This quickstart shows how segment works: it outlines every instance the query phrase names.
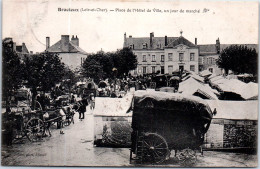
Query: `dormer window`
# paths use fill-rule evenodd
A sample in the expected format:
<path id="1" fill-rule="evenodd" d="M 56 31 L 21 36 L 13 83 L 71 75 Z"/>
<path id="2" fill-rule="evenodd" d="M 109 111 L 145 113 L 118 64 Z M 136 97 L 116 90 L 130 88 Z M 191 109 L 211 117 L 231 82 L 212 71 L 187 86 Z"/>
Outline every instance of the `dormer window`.
<path id="1" fill-rule="evenodd" d="M 134 44 L 130 44 L 129 47 L 130 49 L 134 49 Z"/>
<path id="2" fill-rule="evenodd" d="M 143 49 L 147 49 L 147 43 L 143 43 Z"/>

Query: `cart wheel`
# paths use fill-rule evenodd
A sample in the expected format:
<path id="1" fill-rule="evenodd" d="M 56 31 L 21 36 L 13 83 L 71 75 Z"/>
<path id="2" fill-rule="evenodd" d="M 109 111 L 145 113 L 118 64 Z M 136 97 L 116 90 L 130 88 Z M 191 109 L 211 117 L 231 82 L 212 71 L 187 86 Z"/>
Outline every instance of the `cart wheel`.
<path id="1" fill-rule="evenodd" d="M 34 119 L 31 119 L 27 122 L 26 127 L 26 135 L 28 139 L 32 142 L 39 141 L 37 140 L 41 139 L 44 134 L 44 128 L 45 128 L 44 124 L 42 120 L 37 118 L 32 118 Z"/>
<path id="2" fill-rule="evenodd" d="M 182 150 L 177 157 L 178 157 L 179 162 L 183 165 L 186 166 L 191 166 L 195 164 L 197 159 L 196 154 L 197 153 L 193 150 L 188 148 L 183 150 Z"/>
<path id="3" fill-rule="evenodd" d="M 168 145 L 166 141 L 163 137 L 156 133 L 145 133 L 143 137 L 142 156 L 142 160 L 146 162 L 152 162 L 157 164 L 161 163 L 166 160 L 167 156 L 168 158 L 169 152 Z"/>

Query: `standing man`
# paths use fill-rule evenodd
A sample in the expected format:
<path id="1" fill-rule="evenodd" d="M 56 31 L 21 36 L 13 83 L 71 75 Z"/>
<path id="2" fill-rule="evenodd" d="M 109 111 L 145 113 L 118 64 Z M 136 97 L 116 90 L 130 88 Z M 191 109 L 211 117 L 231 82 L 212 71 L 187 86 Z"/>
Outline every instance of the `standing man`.
<path id="1" fill-rule="evenodd" d="M 87 97 L 85 97 L 78 103 L 80 103 L 79 112 L 79 119 L 84 119 L 84 115 L 86 111 L 86 107 L 88 104 Z"/>

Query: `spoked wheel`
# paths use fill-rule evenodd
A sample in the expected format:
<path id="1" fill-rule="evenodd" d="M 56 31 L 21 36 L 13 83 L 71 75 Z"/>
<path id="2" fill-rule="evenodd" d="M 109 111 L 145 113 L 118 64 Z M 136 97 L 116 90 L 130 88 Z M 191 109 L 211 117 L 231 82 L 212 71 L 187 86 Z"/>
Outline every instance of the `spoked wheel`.
<path id="1" fill-rule="evenodd" d="M 168 144 L 164 138 L 158 134 L 154 133 L 145 133 L 143 137 L 142 156 L 142 161 L 146 162 L 150 162 L 158 164 L 161 163 L 166 160 L 166 159 L 169 154 Z"/>
<path id="2" fill-rule="evenodd" d="M 26 135 L 28 139 L 32 142 L 38 141 L 39 140 L 43 137 L 44 133 L 44 127 L 45 129 L 44 122 L 40 119 L 36 118 L 32 118 L 34 119 L 31 119 L 27 122 L 26 127 Z"/>
<path id="3" fill-rule="evenodd" d="M 197 153 L 193 150 L 188 148 L 183 150 L 179 153 L 178 158 L 179 161 L 182 165 L 187 166 L 191 166 L 195 164 L 197 159 L 196 154 Z"/>

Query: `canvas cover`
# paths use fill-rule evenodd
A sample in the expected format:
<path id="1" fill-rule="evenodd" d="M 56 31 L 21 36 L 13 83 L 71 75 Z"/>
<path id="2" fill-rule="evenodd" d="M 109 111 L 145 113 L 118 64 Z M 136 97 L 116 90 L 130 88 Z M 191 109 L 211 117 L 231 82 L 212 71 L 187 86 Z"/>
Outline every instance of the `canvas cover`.
<path id="1" fill-rule="evenodd" d="M 157 109 L 170 111 L 175 112 L 175 110 L 179 110 L 185 112 L 187 112 L 187 115 L 191 115 L 199 116 L 210 121 L 212 117 L 212 112 L 210 108 L 205 101 L 197 97 L 193 96 L 184 96 L 180 94 L 176 93 L 171 93 L 155 91 L 136 91 L 134 95 L 134 107 L 145 109 Z M 140 111 L 135 111 L 132 113 L 143 113 Z"/>

